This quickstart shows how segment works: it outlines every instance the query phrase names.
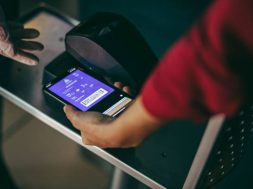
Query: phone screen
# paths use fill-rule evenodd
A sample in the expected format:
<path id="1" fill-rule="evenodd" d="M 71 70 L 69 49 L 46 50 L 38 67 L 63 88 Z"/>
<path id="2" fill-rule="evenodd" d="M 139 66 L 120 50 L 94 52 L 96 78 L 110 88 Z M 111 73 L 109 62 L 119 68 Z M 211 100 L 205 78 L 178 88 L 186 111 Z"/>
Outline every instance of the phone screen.
<path id="1" fill-rule="evenodd" d="M 57 95 L 82 111 L 86 111 L 88 110 L 114 92 L 115 89 L 111 87 L 89 75 L 77 69 L 66 76 L 49 87 L 48 90 Z"/>

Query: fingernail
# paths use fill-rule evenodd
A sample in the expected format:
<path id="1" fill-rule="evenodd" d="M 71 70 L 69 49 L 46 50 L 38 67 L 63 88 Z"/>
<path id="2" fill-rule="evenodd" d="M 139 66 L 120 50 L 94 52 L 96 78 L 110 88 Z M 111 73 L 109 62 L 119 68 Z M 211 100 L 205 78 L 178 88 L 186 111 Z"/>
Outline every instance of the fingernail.
<path id="1" fill-rule="evenodd" d="M 37 61 L 33 61 L 29 60 L 30 61 L 24 61 L 18 60 L 18 61 L 30 66 L 35 66 L 39 63 Z"/>
<path id="2" fill-rule="evenodd" d="M 28 65 L 33 66 L 34 66 L 38 64 L 38 60 L 34 60 L 29 58 L 30 59 L 26 59 L 22 61 L 21 59 L 20 61 Z"/>
<path id="3" fill-rule="evenodd" d="M 38 62 L 30 62 L 29 66 L 30 64 L 30 66 L 34 66 L 38 65 Z"/>
<path id="4" fill-rule="evenodd" d="M 66 104 L 63 108 L 63 110 L 66 114 Z"/>
<path id="5" fill-rule="evenodd" d="M 37 57 L 37 60 L 32 60 L 31 63 L 33 65 L 38 65 L 39 63 L 39 59 Z"/>

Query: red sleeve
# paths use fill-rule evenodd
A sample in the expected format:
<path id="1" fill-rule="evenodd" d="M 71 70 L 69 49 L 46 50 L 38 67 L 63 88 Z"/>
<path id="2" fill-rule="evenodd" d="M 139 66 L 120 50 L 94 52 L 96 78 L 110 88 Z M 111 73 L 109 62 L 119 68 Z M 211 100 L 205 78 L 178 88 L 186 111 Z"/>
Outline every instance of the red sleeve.
<path id="1" fill-rule="evenodd" d="M 236 39 L 240 41 L 252 56 L 253 52 L 253 0 L 217 0 L 211 5 L 202 19 L 165 54 L 160 63 L 150 76 L 144 86 L 141 93 L 141 98 L 145 108 L 154 116 L 161 119 L 191 119 L 197 121 L 208 118 L 211 114 L 224 113 L 231 116 L 239 107 L 244 100 L 244 96 L 239 75 L 231 71 L 229 59 L 233 49 L 239 50 L 237 46 L 229 41 Z"/>

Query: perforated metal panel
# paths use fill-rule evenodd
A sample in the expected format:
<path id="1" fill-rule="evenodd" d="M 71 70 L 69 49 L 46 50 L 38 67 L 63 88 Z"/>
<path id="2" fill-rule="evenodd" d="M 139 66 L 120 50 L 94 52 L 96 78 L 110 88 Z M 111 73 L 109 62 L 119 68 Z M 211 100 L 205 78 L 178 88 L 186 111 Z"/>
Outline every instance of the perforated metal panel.
<path id="1" fill-rule="evenodd" d="M 245 108 L 239 112 L 236 116 L 231 119 L 226 120 L 219 136 L 206 165 L 203 174 L 197 188 L 209 188 L 213 186 L 231 171 L 239 162 L 242 158 L 247 148 L 248 141 L 253 132 L 253 106 Z"/>

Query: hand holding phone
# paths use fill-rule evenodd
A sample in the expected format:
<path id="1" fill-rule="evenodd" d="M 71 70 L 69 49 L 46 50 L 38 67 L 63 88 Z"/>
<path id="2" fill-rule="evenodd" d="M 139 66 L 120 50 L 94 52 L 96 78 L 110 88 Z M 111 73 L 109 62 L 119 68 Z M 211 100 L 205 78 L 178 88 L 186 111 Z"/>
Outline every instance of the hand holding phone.
<path id="1" fill-rule="evenodd" d="M 51 97 L 63 104 L 69 104 L 73 106 L 81 111 L 93 111 L 100 112 L 107 115 L 112 116 L 116 116 L 126 108 L 132 100 L 130 96 L 124 92 L 111 85 L 106 83 L 101 77 L 92 72 L 88 70 L 83 70 L 76 68 L 72 68 L 65 74 L 57 78 L 51 82 L 44 86 L 44 92 Z"/>

